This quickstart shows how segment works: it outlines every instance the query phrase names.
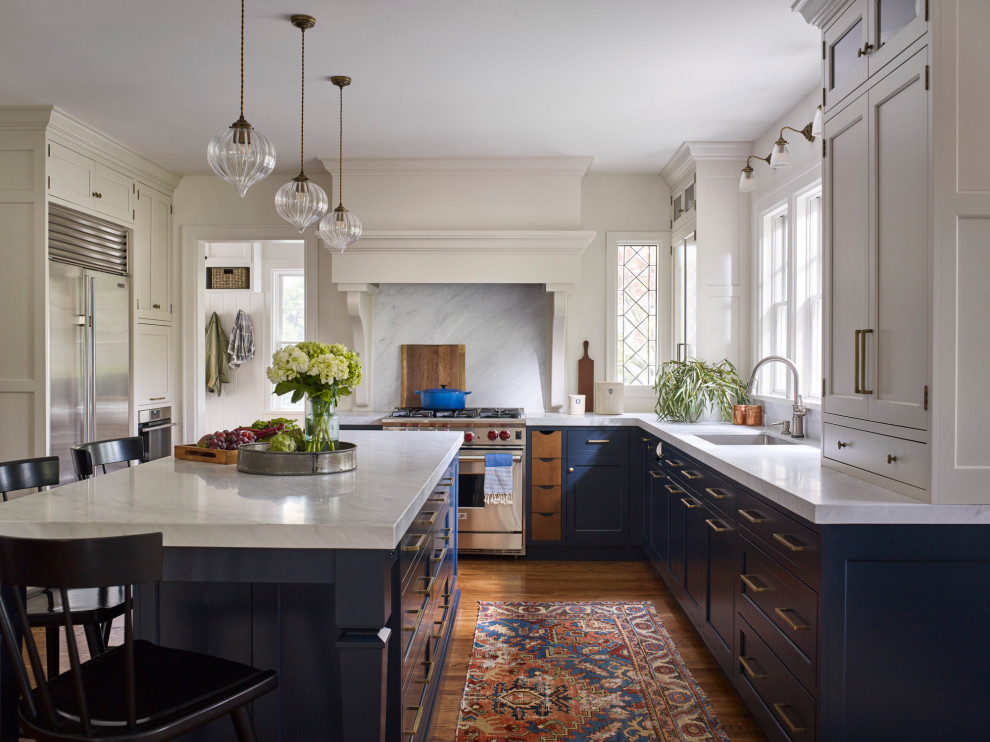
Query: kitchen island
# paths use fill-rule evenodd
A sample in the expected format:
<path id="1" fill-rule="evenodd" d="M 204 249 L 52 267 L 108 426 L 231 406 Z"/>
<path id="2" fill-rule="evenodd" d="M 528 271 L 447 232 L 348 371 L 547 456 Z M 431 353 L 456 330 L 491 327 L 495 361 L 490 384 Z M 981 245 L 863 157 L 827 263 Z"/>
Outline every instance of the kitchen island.
<path id="1" fill-rule="evenodd" d="M 358 444 L 357 470 L 338 474 L 294 477 L 255 476 L 237 472 L 235 467 L 167 458 L 5 503 L 0 522 L 0 534 L 64 539 L 161 531 L 164 542 L 163 582 L 141 588 L 136 596 L 135 621 L 137 636 L 165 644 L 215 654 L 279 672 L 279 688 L 254 704 L 253 717 L 259 740 L 391 740 L 425 738 L 432 702 L 448 646 L 459 595 L 456 585 L 456 456 L 462 436 L 454 433 L 408 433 L 401 436 L 375 431 L 347 431 L 343 439 Z M 9 684 L 3 679 L 2 739 L 17 739 Z M 194 739 L 228 739 L 230 724 L 220 719 Z"/>

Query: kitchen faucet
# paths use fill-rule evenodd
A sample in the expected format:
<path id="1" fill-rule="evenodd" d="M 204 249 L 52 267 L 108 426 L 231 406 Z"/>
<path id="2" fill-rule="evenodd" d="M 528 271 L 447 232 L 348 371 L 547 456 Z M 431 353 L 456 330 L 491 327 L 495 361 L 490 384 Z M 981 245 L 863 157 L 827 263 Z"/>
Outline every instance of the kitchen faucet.
<path id="1" fill-rule="evenodd" d="M 803 405 L 802 397 L 799 391 L 799 375 L 795 364 L 784 356 L 770 355 L 759 360 L 756 364 L 746 388 L 746 395 L 751 396 L 755 390 L 758 372 L 763 365 L 774 361 L 782 363 L 792 371 L 794 379 L 794 400 L 792 409 L 791 438 L 804 438 L 804 419 L 808 411 Z"/>

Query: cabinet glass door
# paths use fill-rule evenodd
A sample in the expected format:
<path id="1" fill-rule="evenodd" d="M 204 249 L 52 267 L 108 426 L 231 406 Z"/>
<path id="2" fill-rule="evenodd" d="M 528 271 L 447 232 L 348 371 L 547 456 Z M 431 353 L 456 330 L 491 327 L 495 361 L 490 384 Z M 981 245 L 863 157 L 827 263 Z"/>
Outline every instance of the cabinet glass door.
<path id="1" fill-rule="evenodd" d="M 866 80 L 869 72 L 868 65 L 868 20 L 865 13 L 866 2 L 853 3 L 824 33 L 827 59 L 826 74 L 826 109 L 841 100 Z"/>
<path id="2" fill-rule="evenodd" d="M 673 323 L 674 359 L 685 361 L 692 354 L 696 354 L 697 321 L 697 244 L 694 232 L 674 245 L 673 295 Z"/>
<path id="3" fill-rule="evenodd" d="M 926 9 L 926 0 L 873 0 L 870 37 L 873 48 L 869 56 L 869 74 L 873 75 L 890 62 L 927 30 Z"/>

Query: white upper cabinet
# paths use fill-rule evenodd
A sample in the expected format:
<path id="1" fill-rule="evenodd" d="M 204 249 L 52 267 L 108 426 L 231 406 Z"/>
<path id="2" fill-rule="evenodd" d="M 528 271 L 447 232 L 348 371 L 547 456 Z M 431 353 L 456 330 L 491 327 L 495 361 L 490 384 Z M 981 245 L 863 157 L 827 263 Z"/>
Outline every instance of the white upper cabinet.
<path id="1" fill-rule="evenodd" d="M 49 179 L 48 191 L 50 196 L 128 224 L 134 221 L 132 200 L 136 190 L 135 181 L 129 176 L 53 141 L 48 143 L 49 157 L 48 169 Z"/>
<path id="2" fill-rule="evenodd" d="M 672 230 L 679 230 L 696 216 L 696 182 L 694 174 L 690 179 L 683 181 L 672 189 L 671 202 L 671 224 Z"/>
<path id="3" fill-rule="evenodd" d="M 856 0 L 827 27 L 823 40 L 825 107 L 827 111 L 852 93 L 869 78 L 877 74 L 912 43 L 926 33 L 928 26 L 928 0 Z"/>
<path id="4" fill-rule="evenodd" d="M 150 406 L 157 407 L 173 401 L 173 381 L 174 357 L 172 347 L 172 327 L 165 325 L 140 323 L 136 325 L 134 365 L 134 394 L 136 406 Z"/>
<path id="5" fill-rule="evenodd" d="M 133 293 L 136 315 L 139 321 L 153 321 L 170 322 L 172 318 L 171 277 L 171 217 L 172 201 L 171 197 L 143 184 L 138 184 L 135 211 L 133 253 Z"/>

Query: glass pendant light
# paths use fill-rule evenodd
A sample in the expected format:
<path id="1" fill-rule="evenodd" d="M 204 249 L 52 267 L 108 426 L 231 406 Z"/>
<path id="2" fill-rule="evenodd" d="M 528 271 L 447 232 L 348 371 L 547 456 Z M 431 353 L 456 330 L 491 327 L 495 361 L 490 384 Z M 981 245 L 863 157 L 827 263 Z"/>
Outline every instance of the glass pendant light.
<path id="1" fill-rule="evenodd" d="M 300 160 L 300 172 L 294 179 L 280 187 L 275 196 L 275 209 L 281 217 L 297 228 L 301 234 L 307 227 L 321 218 L 327 212 L 329 200 L 326 192 L 317 184 L 310 182 L 304 171 L 304 127 L 305 73 L 305 31 L 315 25 L 315 18 L 307 15 L 293 15 L 290 22 L 302 32 L 302 58 Z"/>
<path id="2" fill-rule="evenodd" d="M 332 76 L 331 83 L 340 89 L 340 121 L 338 195 L 340 200 L 337 207 L 323 218 L 320 223 L 318 234 L 330 251 L 340 254 L 350 245 L 360 238 L 363 228 L 360 219 L 342 206 L 342 128 L 343 124 L 342 103 L 343 88 L 351 83 L 351 78 L 344 76 Z"/>
<path id="3" fill-rule="evenodd" d="M 217 134 L 209 143 L 207 155 L 210 166 L 217 175 L 236 187 L 241 197 L 245 195 L 250 186 L 270 175 L 275 166 L 276 156 L 274 147 L 268 138 L 256 130 L 245 120 L 243 111 L 244 75 L 244 0 L 241 0 L 241 33 L 240 62 L 241 78 L 240 101 L 240 117 L 227 129 Z"/>

